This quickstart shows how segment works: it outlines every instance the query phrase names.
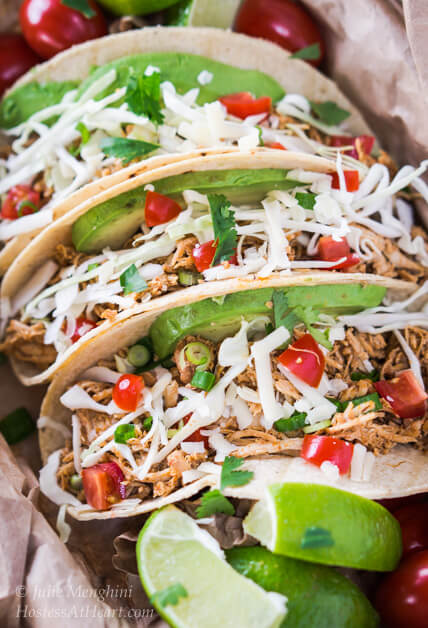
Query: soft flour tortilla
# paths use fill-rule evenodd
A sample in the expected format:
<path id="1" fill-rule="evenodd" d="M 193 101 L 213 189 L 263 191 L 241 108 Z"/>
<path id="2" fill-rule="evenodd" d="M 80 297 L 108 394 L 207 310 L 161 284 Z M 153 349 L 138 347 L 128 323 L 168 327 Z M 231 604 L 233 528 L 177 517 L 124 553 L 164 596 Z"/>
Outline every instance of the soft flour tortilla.
<path id="1" fill-rule="evenodd" d="M 100 66 L 125 56 L 142 53 L 173 52 L 196 54 L 244 69 L 259 70 L 276 79 L 286 92 L 302 94 L 311 100 L 320 101 L 332 100 L 351 113 L 346 124 L 353 135 L 373 134 L 358 111 L 339 90 L 335 83 L 308 64 L 298 59 L 290 59 L 289 53 L 273 43 L 213 28 L 153 27 L 112 35 L 76 46 L 56 56 L 51 60 L 36 67 L 19 79 L 7 93 L 29 82 L 84 80 L 94 65 Z M 54 220 L 85 200 L 148 169 L 157 167 L 165 162 L 191 157 L 192 153 L 178 155 L 154 157 L 132 165 L 89 184 L 55 207 Z M 0 276 L 5 273 L 8 267 L 33 237 L 33 233 L 19 236 L 10 240 L 0 252 Z M 201 152 L 210 153 L 211 148 Z"/>
<path id="2" fill-rule="evenodd" d="M 41 417 L 48 419 L 47 426 L 39 429 L 39 440 L 43 462 L 54 452 L 64 446 L 64 426 L 70 429 L 72 412 L 61 404 L 60 398 L 66 390 L 84 376 L 85 371 L 97 364 L 100 360 L 107 359 L 124 347 L 130 346 L 148 334 L 151 325 L 160 313 L 172 307 L 178 307 L 206 298 L 243 290 L 298 285 L 363 282 L 386 286 L 388 290 L 388 297 L 395 299 L 405 297 L 410 286 L 404 282 L 366 275 L 344 274 L 343 279 L 331 273 L 317 273 L 298 278 L 294 275 L 263 280 L 231 280 L 193 287 L 180 293 L 167 295 L 162 308 L 140 314 L 126 320 L 118 320 L 113 325 L 100 328 L 99 333 L 93 336 L 90 342 L 78 345 L 65 362 L 49 387 L 41 408 Z M 377 457 L 371 481 L 366 483 L 354 482 L 346 478 L 341 478 L 335 485 L 370 498 L 395 497 L 428 490 L 428 468 L 425 455 L 409 447 L 399 447 L 388 455 Z M 260 499 L 265 487 L 279 481 L 311 481 L 328 484 L 328 477 L 309 465 L 302 465 L 300 459 L 274 456 L 270 457 L 264 457 L 246 462 L 245 467 L 256 472 L 253 481 L 244 487 L 226 490 L 227 495 Z M 151 500 L 131 509 L 118 506 L 107 512 L 90 511 L 86 508 L 81 512 L 70 506 L 70 513 L 80 519 L 104 519 L 122 516 L 133 516 L 194 495 L 204 486 L 215 486 L 219 477 L 209 475 L 161 500 Z"/>

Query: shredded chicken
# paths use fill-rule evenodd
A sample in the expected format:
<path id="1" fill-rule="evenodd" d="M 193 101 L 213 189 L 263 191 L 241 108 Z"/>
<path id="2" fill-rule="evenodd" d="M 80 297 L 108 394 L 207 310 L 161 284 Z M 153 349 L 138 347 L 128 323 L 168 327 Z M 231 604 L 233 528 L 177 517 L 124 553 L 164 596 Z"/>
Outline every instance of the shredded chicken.
<path id="1" fill-rule="evenodd" d="M 263 440 L 262 442 L 245 445 L 236 449 L 231 452 L 231 455 L 238 457 L 244 458 L 269 454 L 279 454 L 281 453 L 289 455 L 295 455 L 300 453 L 304 439 L 298 438 L 288 438 L 290 439 L 273 442 L 267 442 Z"/>
<path id="2" fill-rule="evenodd" d="M 168 274 L 164 273 L 149 282 L 149 287 L 152 297 L 156 297 L 171 291 L 172 288 L 176 288 L 179 284 L 178 283 L 178 274 Z"/>
<path id="3" fill-rule="evenodd" d="M 194 259 L 193 261 L 192 252 L 194 248 L 198 243 L 198 239 L 194 236 L 190 236 L 177 241 L 177 247 L 174 253 L 169 256 L 164 264 L 163 268 L 166 273 L 171 273 L 181 268 L 195 270 Z"/>
<path id="4" fill-rule="evenodd" d="M 16 360 L 34 364 L 42 370 L 47 368 L 56 361 L 57 354 L 56 349 L 52 344 L 48 345 L 44 344 L 45 330 L 45 325 L 41 322 L 30 325 L 25 324 L 13 318 L 10 322 L 7 328 L 4 341 L 0 346 L 0 351 L 12 356 Z"/>

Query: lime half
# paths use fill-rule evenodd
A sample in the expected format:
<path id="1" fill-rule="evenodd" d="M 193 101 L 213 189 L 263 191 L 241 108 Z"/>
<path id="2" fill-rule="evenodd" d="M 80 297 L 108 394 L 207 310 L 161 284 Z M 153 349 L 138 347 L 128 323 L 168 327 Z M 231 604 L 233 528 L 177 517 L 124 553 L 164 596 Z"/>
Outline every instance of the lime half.
<path id="1" fill-rule="evenodd" d="M 216 541 L 187 515 L 171 505 L 156 512 L 148 520 L 139 534 L 137 546 L 137 559 L 140 578 L 147 593 L 160 615 L 175 628 L 254 628 L 278 628 L 285 616 L 284 598 L 275 593 L 268 593 L 252 581 L 239 574 L 226 562 Z"/>
<path id="2" fill-rule="evenodd" d="M 387 510 L 377 503 L 348 492 L 326 486 L 314 484 L 289 483 L 269 486 L 264 498 L 255 505 L 244 521 L 244 528 L 247 533 L 255 537 L 272 552 L 311 562 L 376 571 L 389 571 L 394 569 L 399 561 L 402 549 L 400 528 L 398 522 Z"/>
<path id="3" fill-rule="evenodd" d="M 167 13 L 167 22 L 169 25 L 182 26 L 208 26 L 226 29 L 232 27 L 235 17 L 242 0 L 183 0 L 172 7 Z"/>

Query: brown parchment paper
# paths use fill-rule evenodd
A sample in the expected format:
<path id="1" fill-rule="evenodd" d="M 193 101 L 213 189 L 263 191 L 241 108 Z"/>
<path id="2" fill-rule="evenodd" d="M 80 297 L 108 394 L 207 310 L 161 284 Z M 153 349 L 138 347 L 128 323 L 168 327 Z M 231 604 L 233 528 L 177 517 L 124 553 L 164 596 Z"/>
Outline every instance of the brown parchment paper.
<path id="1" fill-rule="evenodd" d="M 0 436 L 0 627 L 35 626 L 39 628 L 78 626 L 147 626 L 165 628 L 166 624 L 153 615 L 138 579 L 132 554 L 136 537 L 144 518 L 109 522 L 71 522 L 72 530 L 67 547 L 60 541 L 54 530 L 57 508 L 39 494 L 34 473 L 40 466 L 37 439 L 33 436 L 11 450 Z M 400 165 L 407 163 L 415 165 L 428 156 L 428 63 L 428 0 L 301 0 L 320 21 L 326 39 L 327 57 L 324 69 L 361 110 L 382 144 Z M 43 389 L 22 389 L 6 364 L 0 368 L 0 398 L 1 416 L 19 406 L 25 406 L 37 417 Z M 20 0 L 0 0 L 0 31 L 16 27 Z M 420 204 L 419 211 L 424 214 L 427 208 Z"/>

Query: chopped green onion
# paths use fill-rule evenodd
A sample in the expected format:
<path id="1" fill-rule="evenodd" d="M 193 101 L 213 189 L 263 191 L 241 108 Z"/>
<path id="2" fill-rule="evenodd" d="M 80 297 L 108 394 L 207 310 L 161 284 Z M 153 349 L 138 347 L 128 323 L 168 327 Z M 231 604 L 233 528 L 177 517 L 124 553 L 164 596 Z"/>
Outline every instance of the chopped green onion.
<path id="1" fill-rule="evenodd" d="M 197 371 L 205 370 L 209 364 L 211 360 L 211 352 L 208 346 L 201 342 L 196 341 L 188 344 L 184 347 L 184 351 L 186 359 L 193 365 L 198 366 Z"/>
<path id="2" fill-rule="evenodd" d="M 89 272 L 93 270 L 98 267 L 99 267 L 100 264 L 98 263 L 92 263 L 88 265 L 88 270 L 87 268 L 88 272 Z"/>
<path id="3" fill-rule="evenodd" d="M 17 213 L 18 217 L 22 217 L 23 215 L 23 209 L 27 207 L 31 209 L 33 213 L 38 213 L 39 209 L 34 203 L 28 200 L 24 200 L 18 205 L 17 209 Z"/>
<path id="4" fill-rule="evenodd" d="M 70 479 L 70 487 L 76 490 L 81 490 L 83 486 L 82 480 L 81 476 L 77 474 L 73 474 Z"/>
<path id="5" fill-rule="evenodd" d="M 295 413 L 290 417 L 277 420 L 274 424 L 275 429 L 280 432 L 285 432 L 294 431 L 302 428 L 305 424 L 307 413 L 304 412 L 300 413 Z"/>
<path id="6" fill-rule="evenodd" d="M 374 402 L 374 410 L 382 410 L 383 406 L 379 396 L 378 393 L 373 393 L 364 396 L 358 397 L 352 400 L 353 406 L 357 406 L 363 403 L 370 401 Z M 348 403 L 350 402 L 345 402 Z"/>
<path id="7" fill-rule="evenodd" d="M 178 273 L 178 278 L 180 285 L 187 287 L 193 285 L 197 285 L 202 277 L 203 276 L 199 273 L 191 271 L 180 269 Z"/>
<path id="8" fill-rule="evenodd" d="M 140 344 L 136 344 L 128 349 L 127 359 L 133 366 L 138 367 L 143 367 L 149 362 L 151 358 L 151 354 L 147 347 Z"/>
<path id="9" fill-rule="evenodd" d="M 359 381 L 367 379 L 369 379 L 374 382 L 375 382 L 379 381 L 380 375 L 378 370 L 377 369 L 373 369 L 370 373 L 365 373 L 358 371 L 353 372 L 350 377 L 352 381 Z"/>
<path id="10" fill-rule="evenodd" d="M 207 391 L 211 390 L 215 382 L 215 377 L 214 373 L 203 371 L 196 371 L 191 381 L 191 385 L 202 390 Z"/>
<path id="11" fill-rule="evenodd" d="M 114 442 L 122 444 L 126 444 L 128 440 L 135 437 L 135 425 L 131 424 L 125 424 L 123 425 L 119 425 L 116 429 L 114 433 Z"/>
<path id="12" fill-rule="evenodd" d="M 334 398 L 327 397 L 327 400 L 336 406 L 338 412 L 342 412 L 344 409 L 343 403 L 338 400 Z"/>
<path id="13" fill-rule="evenodd" d="M 3 418 L 0 422 L 0 432 L 4 437 L 8 444 L 12 445 L 24 439 L 32 433 L 35 429 L 35 425 L 29 412 L 24 408 L 18 408 Z"/>
<path id="14" fill-rule="evenodd" d="M 147 285 L 146 281 L 142 278 L 135 265 L 136 264 L 131 264 L 120 276 L 120 284 L 124 291 L 125 296 L 131 293 L 136 292 L 140 292 L 146 289 Z"/>
<path id="15" fill-rule="evenodd" d="M 151 416 L 147 416 L 143 421 L 143 429 L 146 431 L 150 431 L 151 428 L 153 423 L 153 417 Z"/>
<path id="16" fill-rule="evenodd" d="M 331 425 L 331 421 L 329 418 L 328 420 L 324 420 L 311 425 L 308 425 L 303 428 L 303 432 L 307 434 L 316 432 L 320 430 L 324 429 L 330 426 Z"/>

